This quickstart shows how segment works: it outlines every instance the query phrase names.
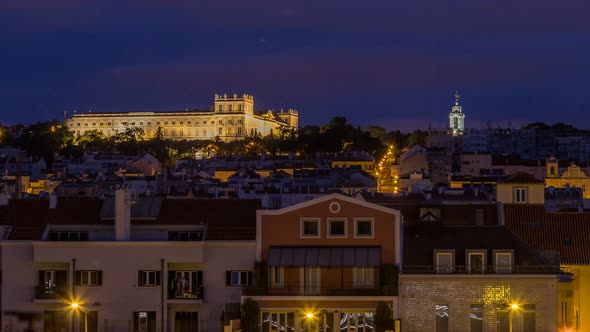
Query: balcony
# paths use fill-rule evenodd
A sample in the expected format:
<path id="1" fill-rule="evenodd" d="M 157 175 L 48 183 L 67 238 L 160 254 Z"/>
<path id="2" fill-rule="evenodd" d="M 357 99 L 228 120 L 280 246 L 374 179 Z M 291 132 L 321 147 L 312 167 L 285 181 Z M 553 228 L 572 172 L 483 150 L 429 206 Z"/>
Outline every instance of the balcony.
<path id="1" fill-rule="evenodd" d="M 51 300 L 67 298 L 67 287 L 49 286 L 43 285 L 39 285 L 35 287 L 35 300 Z"/>
<path id="2" fill-rule="evenodd" d="M 204 300 L 204 286 L 198 286 L 192 287 L 188 286 L 190 287 L 186 287 L 175 289 L 169 290 L 168 299 L 171 300 Z"/>
<path id="3" fill-rule="evenodd" d="M 511 266 L 501 265 L 472 266 L 460 265 L 444 265 L 440 266 L 434 265 L 405 265 L 403 268 L 403 274 L 486 274 L 557 274 L 564 273 L 559 266 L 541 265 L 515 265 Z"/>
<path id="4" fill-rule="evenodd" d="M 381 286 L 371 287 L 348 287 L 344 288 L 338 285 L 333 285 L 311 286 L 304 287 L 300 285 L 286 285 L 282 287 L 260 287 L 252 286 L 243 288 L 243 295 L 246 296 L 398 296 L 398 284 L 386 284 Z"/>

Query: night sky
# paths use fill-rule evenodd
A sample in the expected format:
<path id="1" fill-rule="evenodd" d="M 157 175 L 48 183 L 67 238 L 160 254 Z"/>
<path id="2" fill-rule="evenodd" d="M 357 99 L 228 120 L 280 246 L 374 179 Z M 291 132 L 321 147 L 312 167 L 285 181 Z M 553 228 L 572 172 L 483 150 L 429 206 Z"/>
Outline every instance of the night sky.
<path id="1" fill-rule="evenodd" d="M 256 109 L 291 107 L 300 110 L 300 125 L 327 123 L 333 116 L 344 116 L 353 124 L 362 126 L 373 124 L 404 131 L 445 125 L 455 90 L 460 90 L 467 127 L 481 127 L 489 120 L 493 126 L 517 126 L 534 121 L 571 123 L 580 128 L 590 128 L 586 115 L 590 110 L 590 1 L 468 0 L 363 1 L 281 0 L 226 1 L 220 0 L 93 0 L 0 0 L 0 122 L 6 124 L 62 119 L 63 112 L 209 109 L 215 93 L 254 94 Z"/>

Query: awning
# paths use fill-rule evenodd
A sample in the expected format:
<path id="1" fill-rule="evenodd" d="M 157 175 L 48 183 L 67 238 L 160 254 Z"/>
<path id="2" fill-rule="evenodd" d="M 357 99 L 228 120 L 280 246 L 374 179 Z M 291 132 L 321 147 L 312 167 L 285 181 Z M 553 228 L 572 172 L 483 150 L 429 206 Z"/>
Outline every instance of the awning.
<path id="1" fill-rule="evenodd" d="M 330 267 L 349 266 L 360 266 L 373 267 L 381 265 L 380 251 L 380 247 L 271 247 L 268 256 L 268 266 L 326 266 Z"/>

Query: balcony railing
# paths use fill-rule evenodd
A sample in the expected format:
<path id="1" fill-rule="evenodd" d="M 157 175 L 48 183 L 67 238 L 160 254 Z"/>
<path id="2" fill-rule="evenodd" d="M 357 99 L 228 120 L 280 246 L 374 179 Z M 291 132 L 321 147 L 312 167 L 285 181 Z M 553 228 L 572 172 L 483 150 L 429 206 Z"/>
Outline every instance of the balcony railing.
<path id="1" fill-rule="evenodd" d="M 42 285 L 38 285 L 35 289 L 35 299 L 57 299 L 66 298 L 67 292 L 67 287 L 50 286 Z"/>
<path id="2" fill-rule="evenodd" d="M 370 287 L 342 287 L 338 285 L 330 286 L 329 285 L 315 286 L 287 285 L 280 287 L 261 287 L 251 286 L 243 288 L 243 296 L 275 296 L 273 295 L 281 296 L 397 296 L 398 290 L 398 285 L 395 284 Z"/>
<path id="3" fill-rule="evenodd" d="M 196 286 L 192 287 L 186 286 L 188 287 L 183 287 L 175 289 L 169 291 L 168 299 L 173 299 L 194 300 L 200 300 L 204 299 L 204 286 Z"/>
<path id="4" fill-rule="evenodd" d="M 488 265 L 484 266 L 449 265 L 404 265 L 402 271 L 403 274 L 556 274 L 563 273 L 559 266 L 537 265 Z"/>

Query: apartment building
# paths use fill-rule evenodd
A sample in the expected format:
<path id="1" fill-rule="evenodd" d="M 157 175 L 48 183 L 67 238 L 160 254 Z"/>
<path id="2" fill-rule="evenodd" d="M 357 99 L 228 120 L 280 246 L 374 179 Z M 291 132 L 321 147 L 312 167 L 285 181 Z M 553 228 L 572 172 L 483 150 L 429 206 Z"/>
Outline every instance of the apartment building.
<path id="1" fill-rule="evenodd" d="M 239 306 L 243 286 L 250 284 L 252 267 L 255 256 L 255 214 L 260 202 L 253 200 L 229 200 L 201 199 L 169 200 L 158 198 L 140 199 L 130 190 L 117 190 L 115 200 L 58 200 L 53 195 L 47 200 L 11 200 L 0 208 L 3 239 L 0 243 L 2 263 L 2 331 L 23 331 L 28 323 L 22 317 L 31 320 L 32 328 L 50 331 L 219 331 L 221 327 L 220 317 L 239 317 Z M 71 303 L 79 303 L 77 310 L 71 307 Z"/>
<path id="2" fill-rule="evenodd" d="M 244 295 L 256 301 L 261 309 L 262 331 L 328 331 L 332 330 L 349 331 L 359 330 L 368 331 L 374 327 L 375 310 L 380 300 L 389 304 L 397 317 L 397 280 L 398 268 L 401 262 L 401 231 L 400 216 L 398 211 L 383 207 L 339 194 L 331 194 L 279 210 L 258 211 L 257 217 L 256 256 L 262 267 L 259 273 L 262 277 L 257 280 L 254 287 L 244 289 Z"/>

